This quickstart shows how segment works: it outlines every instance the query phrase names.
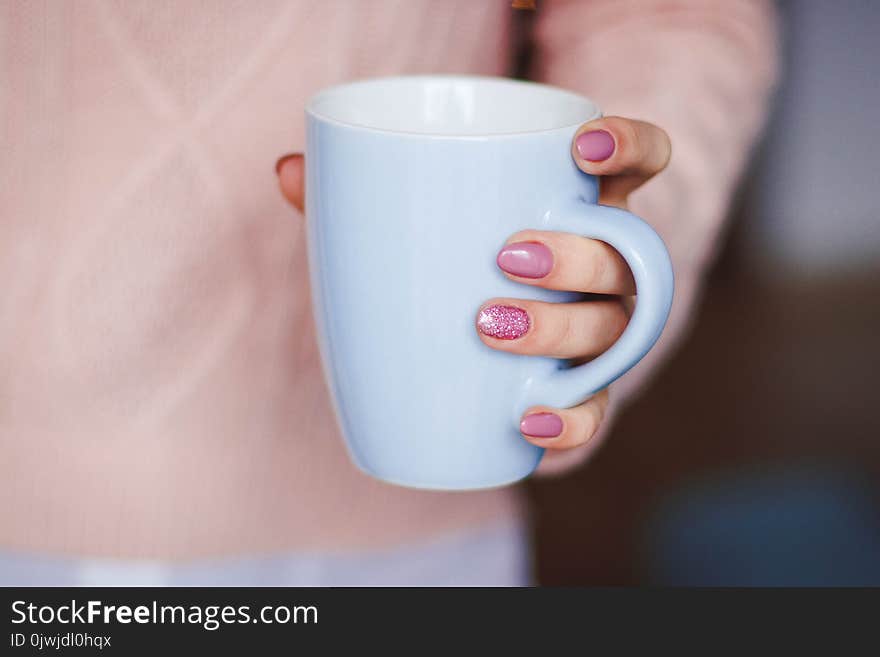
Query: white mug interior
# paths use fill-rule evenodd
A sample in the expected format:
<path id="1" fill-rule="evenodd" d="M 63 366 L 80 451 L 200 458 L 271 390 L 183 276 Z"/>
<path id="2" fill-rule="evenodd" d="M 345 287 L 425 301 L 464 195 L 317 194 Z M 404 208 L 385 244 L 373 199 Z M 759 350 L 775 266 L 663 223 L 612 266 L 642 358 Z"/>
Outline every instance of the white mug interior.
<path id="1" fill-rule="evenodd" d="M 329 88 L 314 96 L 307 105 L 306 111 L 320 119 L 366 129 L 426 136 L 461 137 L 483 137 L 545 131 L 573 127 L 602 115 L 595 103 L 580 95 L 548 85 L 502 78 L 471 76 L 404 76 L 366 80 Z"/>

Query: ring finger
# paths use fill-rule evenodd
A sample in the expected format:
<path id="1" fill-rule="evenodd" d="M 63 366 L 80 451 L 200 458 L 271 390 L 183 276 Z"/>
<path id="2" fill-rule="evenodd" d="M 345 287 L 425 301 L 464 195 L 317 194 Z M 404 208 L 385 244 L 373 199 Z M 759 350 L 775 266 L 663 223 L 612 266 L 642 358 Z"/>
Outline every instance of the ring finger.
<path id="1" fill-rule="evenodd" d="M 521 299 L 496 298 L 483 305 L 477 315 L 476 327 L 482 342 L 495 349 L 519 354 L 549 356 L 559 358 L 571 358 L 597 355 L 608 349 L 620 336 L 626 326 L 628 319 L 625 309 L 620 299 L 614 299 L 567 303 L 553 303 Z"/>

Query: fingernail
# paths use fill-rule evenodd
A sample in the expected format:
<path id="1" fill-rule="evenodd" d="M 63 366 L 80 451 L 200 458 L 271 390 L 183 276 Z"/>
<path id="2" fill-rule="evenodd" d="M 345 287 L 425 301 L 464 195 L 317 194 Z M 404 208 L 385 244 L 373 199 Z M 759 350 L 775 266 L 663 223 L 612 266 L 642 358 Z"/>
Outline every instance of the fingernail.
<path id="1" fill-rule="evenodd" d="M 505 246 L 499 253 L 496 260 L 499 267 L 506 272 L 510 274 L 527 278 L 541 278 L 550 273 L 553 265 L 553 257 L 551 252 L 545 245 L 535 242 L 517 242 Z"/>
<path id="2" fill-rule="evenodd" d="M 530 414 L 524 417 L 520 424 L 520 429 L 523 434 L 533 437 L 544 438 L 556 437 L 562 433 L 563 427 L 562 419 L 554 413 L 544 412 Z"/>
<path id="3" fill-rule="evenodd" d="M 597 130 L 584 133 L 577 137 L 576 142 L 576 147 L 578 152 L 583 159 L 590 161 L 602 161 L 608 159 L 613 153 L 615 149 L 615 143 L 613 138 L 610 133 L 604 130 Z"/>
<path id="4" fill-rule="evenodd" d="M 513 340 L 521 337 L 528 332 L 530 325 L 529 315 L 522 309 L 514 306 L 500 305 L 491 305 L 481 310 L 478 317 L 477 324 L 478 330 L 485 335 L 504 340 Z"/>
<path id="5" fill-rule="evenodd" d="M 276 175 L 280 175 L 280 170 L 284 163 L 293 158 L 301 157 L 301 154 L 297 153 L 290 153 L 282 156 L 276 161 L 275 167 Z"/>

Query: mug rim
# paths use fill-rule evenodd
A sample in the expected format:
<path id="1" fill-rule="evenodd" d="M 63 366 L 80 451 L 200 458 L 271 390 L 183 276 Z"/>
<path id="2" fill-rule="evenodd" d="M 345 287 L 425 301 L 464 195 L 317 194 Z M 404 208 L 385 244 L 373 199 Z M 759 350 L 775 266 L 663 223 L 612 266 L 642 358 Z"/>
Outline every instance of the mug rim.
<path id="1" fill-rule="evenodd" d="M 584 123 L 600 118 L 603 114 L 597 103 L 585 96 L 563 88 L 543 83 L 500 76 L 442 74 L 420 74 L 418 75 L 395 75 L 359 79 L 327 87 L 313 94 L 306 103 L 305 112 L 307 116 L 321 122 L 356 130 L 380 134 L 428 139 L 472 140 L 481 140 L 547 134 L 575 129 Z M 318 109 L 318 105 L 334 95 L 345 93 L 363 87 L 402 81 L 412 83 L 436 82 L 441 81 L 452 83 L 460 82 L 501 84 L 522 89 L 527 88 L 546 93 L 550 92 L 556 96 L 584 104 L 586 111 L 584 117 L 558 125 L 542 128 L 496 132 L 463 133 L 419 131 L 383 127 L 341 119 Z"/>

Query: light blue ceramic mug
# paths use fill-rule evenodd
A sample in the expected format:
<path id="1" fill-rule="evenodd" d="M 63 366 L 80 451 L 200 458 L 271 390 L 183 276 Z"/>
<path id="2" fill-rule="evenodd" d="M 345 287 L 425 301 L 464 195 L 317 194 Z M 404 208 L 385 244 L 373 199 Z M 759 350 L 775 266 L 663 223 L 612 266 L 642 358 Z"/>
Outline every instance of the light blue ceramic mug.
<path id="1" fill-rule="evenodd" d="M 663 329 L 672 302 L 673 278 L 669 256 L 660 238 L 647 224 L 626 211 L 597 205 L 598 180 L 576 168 L 569 150 L 577 126 L 601 115 L 595 104 L 580 96 L 548 86 L 496 78 L 456 76 L 420 76 L 367 80 L 328 89 L 314 96 L 307 105 L 306 212 L 311 283 L 320 349 L 335 408 L 352 459 L 365 472 L 391 483 L 429 489 L 473 489 L 509 484 L 533 472 L 544 450 L 525 441 L 518 430 L 522 413 L 533 404 L 567 407 L 580 403 L 622 375 L 648 352 Z M 627 330 L 608 351 L 586 364 L 571 368 L 556 359 L 509 354 L 487 348 L 477 336 L 474 320 L 481 303 L 494 296 L 563 301 L 578 297 L 510 282 L 497 267 L 494 256 L 512 233 L 527 228 L 565 231 L 603 240 L 618 250 L 632 269 L 639 296 Z"/>

